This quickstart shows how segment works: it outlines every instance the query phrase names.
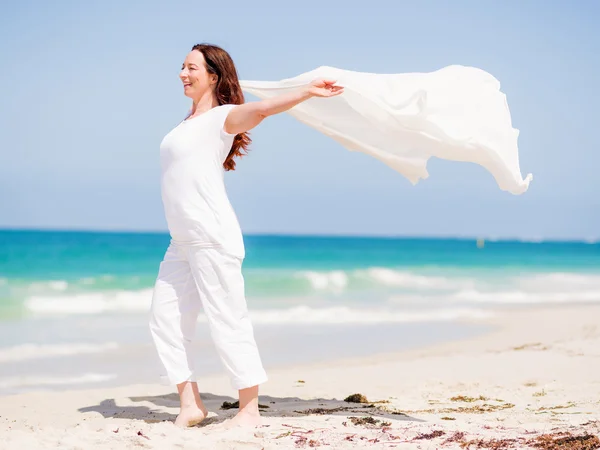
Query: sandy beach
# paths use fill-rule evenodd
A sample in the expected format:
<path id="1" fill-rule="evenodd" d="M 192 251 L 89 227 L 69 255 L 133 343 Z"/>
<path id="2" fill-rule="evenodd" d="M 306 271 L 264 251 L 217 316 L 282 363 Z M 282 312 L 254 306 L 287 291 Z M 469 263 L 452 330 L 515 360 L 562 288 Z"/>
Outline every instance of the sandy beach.
<path id="1" fill-rule="evenodd" d="M 395 354 L 380 354 L 369 357 L 270 370 L 270 380 L 261 390 L 260 402 L 263 407 L 264 425 L 256 429 L 219 430 L 220 422 L 236 413 L 234 409 L 222 409 L 223 403 L 236 401 L 225 376 L 206 377 L 198 381 L 211 414 L 201 426 L 182 430 L 171 424 L 177 412 L 177 398 L 172 388 L 158 385 L 140 385 L 62 392 L 34 392 L 4 397 L 0 400 L 1 448 L 12 449 L 60 448 L 71 449 L 157 448 L 257 449 L 326 447 L 331 448 L 550 448 L 587 449 L 600 448 L 600 377 L 600 308 L 581 306 L 512 311 L 507 310 L 486 321 L 493 331 L 478 337 Z M 343 401 L 353 394 L 362 394 L 361 403 Z"/>

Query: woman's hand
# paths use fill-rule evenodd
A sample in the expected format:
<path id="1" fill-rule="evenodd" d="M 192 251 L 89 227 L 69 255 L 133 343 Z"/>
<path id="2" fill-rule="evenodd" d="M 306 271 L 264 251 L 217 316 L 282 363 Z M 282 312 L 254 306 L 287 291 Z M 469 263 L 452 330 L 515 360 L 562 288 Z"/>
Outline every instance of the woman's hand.
<path id="1" fill-rule="evenodd" d="M 343 93 L 344 89 L 342 86 L 335 86 L 336 80 L 319 78 L 312 81 L 310 85 L 307 87 L 307 91 L 310 96 L 315 97 L 331 97 L 339 95 Z"/>

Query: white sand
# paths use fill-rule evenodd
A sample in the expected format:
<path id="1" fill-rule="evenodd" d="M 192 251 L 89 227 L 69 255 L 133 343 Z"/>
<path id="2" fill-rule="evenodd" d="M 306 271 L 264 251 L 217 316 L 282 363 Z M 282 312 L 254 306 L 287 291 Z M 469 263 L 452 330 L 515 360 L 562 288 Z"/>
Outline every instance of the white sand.
<path id="1" fill-rule="evenodd" d="M 513 448 L 529 448 L 525 442 L 545 433 L 567 431 L 577 435 L 600 434 L 600 307 L 572 307 L 558 309 L 506 312 L 492 321 L 496 331 L 476 339 L 393 355 L 378 355 L 370 358 L 269 371 L 270 381 L 262 387 L 260 403 L 270 407 L 264 411 L 264 427 L 248 430 L 218 430 L 219 422 L 234 414 L 235 410 L 224 411 L 219 409 L 224 400 L 232 401 L 233 392 L 224 376 L 200 379 L 200 386 L 213 417 L 200 427 L 181 430 L 170 424 L 177 412 L 177 399 L 170 387 L 143 385 L 85 391 L 29 393 L 0 398 L 0 449 L 77 449 L 180 448 L 235 449 L 306 448 L 322 446 L 333 449 L 356 448 L 460 448 L 460 442 L 483 438 L 514 439 Z M 403 411 L 406 415 L 385 414 L 375 409 L 343 402 L 344 397 L 354 393 L 363 393 L 370 401 L 387 400 L 391 402 L 379 406 Z M 354 425 L 348 417 L 365 417 L 370 415 L 391 425 Z M 306 415 L 308 408 L 353 408 L 335 413 Z M 480 399 L 470 402 L 451 399 L 457 395 Z M 441 435 L 427 440 L 421 435 L 435 432 Z"/>

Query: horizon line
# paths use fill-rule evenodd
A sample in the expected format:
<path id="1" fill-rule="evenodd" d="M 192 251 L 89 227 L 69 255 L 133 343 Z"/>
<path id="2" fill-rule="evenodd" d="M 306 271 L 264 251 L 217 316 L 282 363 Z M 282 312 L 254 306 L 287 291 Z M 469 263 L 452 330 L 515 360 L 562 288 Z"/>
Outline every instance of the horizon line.
<path id="1" fill-rule="evenodd" d="M 250 232 L 243 233 L 244 237 L 278 237 L 301 238 L 337 238 L 392 239 L 441 240 L 480 240 L 492 242 L 512 242 L 531 243 L 554 242 L 595 244 L 600 243 L 600 237 L 588 238 L 515 237 L 511 237 L 464 235 L 390 234 L 346 233 L 305 233 L 283 232 Z M 169 235 L 168 230 L 107 229 L 48 227 L 6 227 L 0 225 L 0 232 L 38 232 L 104 234 L 124 234 Z"/>

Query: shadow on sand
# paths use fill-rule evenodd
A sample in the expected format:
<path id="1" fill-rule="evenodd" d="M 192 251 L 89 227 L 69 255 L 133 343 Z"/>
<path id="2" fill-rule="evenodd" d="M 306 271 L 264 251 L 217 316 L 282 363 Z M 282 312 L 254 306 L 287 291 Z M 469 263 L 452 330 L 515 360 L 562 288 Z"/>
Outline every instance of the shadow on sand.
<path id="1" fill-rule="evenodd" d="M 304 416 L 313 414 L 324 415 L 372 417 L 406 421 L 423 421 L 399 412 L 386 411 L 384 405 L 368 403 L 364 404 L 353 403 L 332 399 L 313 399 L 307 400 L 294 397 L 282 397 L 259 396 L 259 400 L 261 415 L 265 417 L 293 417 Z M 141 404 L 139 405 L 118 406 L 115 399 L 105 399 L 97 405 L 81 408 L 77 411 L 82 413 L 93 412 L 98 412 L 106 418 L 133 419 L 153 423 L 175 420 L 176 415 L 166 409 L 173 409 L 177 411 L 179 407 L 179 398 L 176 393 L 162 395 L 129 397 L 130 402 Z M 211 414 L 200 426 L 204 426 L 219 423 L 234 416 L 238 410 L 237 408 L 227 409 L 222 408 L 224 402 L 234 403 L 236 399 L 226 396 L 221 396 L 202 392 L 201 396 L 205 405 Z"/>

